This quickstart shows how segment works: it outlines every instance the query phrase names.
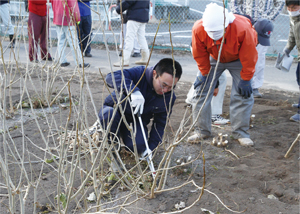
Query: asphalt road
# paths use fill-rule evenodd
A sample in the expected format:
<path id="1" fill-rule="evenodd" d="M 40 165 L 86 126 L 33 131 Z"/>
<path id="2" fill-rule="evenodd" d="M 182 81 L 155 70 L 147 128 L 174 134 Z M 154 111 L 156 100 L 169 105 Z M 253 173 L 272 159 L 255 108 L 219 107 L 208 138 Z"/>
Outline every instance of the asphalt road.
<path id="1" fill-rule="evenodd" d="M 299 92 L 299 88 L 296 82 L 296 76 L 295 74 L 297 63 L 293 62 L 290 72 L 284 72 L 279 70 L 274 67 L 275 63 L 275 59 L 267 59 L 265 69 L 265 79 L 264 83 L 263 88 L 283 90 L 290 91 Z M 84 58 L 86 62 L 90 63 L 91 67 L 85 70 L 87 71 L 85 72 L 98 73 L 100 68 L 105 75 L 112 70 L 113 71 L 117 70 L 118 68 L 112 66 L 109 61 L 110 59 L 112 64 L 118 60 L 118 53 L 114 50 L 107 52 L 104 50 L 92 50 L 93 58 Z M 196 64 L 190 53 L 188 54 L 181 55 L 177 53 L 174 57 L 182 66 L 183 70 L 183 75 L 181 80 L 184 81 L 193 82 L 196 76 L 198 69 Z M 33 64 L 29 62 L 27 53 L 28 49 L 28 44 L 17 44 L 17 46 L 15 49 L 17 61 L 20 63 L 29 63 L 29 66 L 33 66 Z M 152 54 L 149 66 L 154 66 L 160 59 L 168 57 L 172 57 L 171 54 L 162 54 L 156 52 Z M 5 50 L 4 57 L 4 61 L 7 63 L 13 59 L 13 56 L 10 49 L 5 49 L 8 45 L 8 41 L 1 41 L 2 45 Z M 72 63 L 68 68 L 73 68 L 75 67 L 71 53 L 70 48 L 66 47 L 67 60 Z M 56 47 L 51 47 L 50 52 L 54 58 L 58 59 L 58 55 Z M 231 78 L 230 73 L 226 72 L 228 77 L 227 81 L 227 85 L 231 85 Z M 135 66 L 134 61 L 136 61 L 136 58 L 131 58 L 131 66 Z M 2 59 L 0 62 L 2 65 Z"/>

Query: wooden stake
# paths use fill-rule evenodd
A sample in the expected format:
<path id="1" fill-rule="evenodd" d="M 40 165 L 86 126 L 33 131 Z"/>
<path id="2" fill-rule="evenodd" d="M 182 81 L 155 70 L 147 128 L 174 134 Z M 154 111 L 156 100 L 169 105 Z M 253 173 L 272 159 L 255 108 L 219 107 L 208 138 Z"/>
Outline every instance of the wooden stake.
<path id="1" fill-rule="evenodd" d="M 298 134 L 297 138 L 296 138 L 286 153 L 284 157 L 287 158 L 290 153 L 295 145 L 296 145 L 296 142 L 300 140 L 300 134 Z"/>

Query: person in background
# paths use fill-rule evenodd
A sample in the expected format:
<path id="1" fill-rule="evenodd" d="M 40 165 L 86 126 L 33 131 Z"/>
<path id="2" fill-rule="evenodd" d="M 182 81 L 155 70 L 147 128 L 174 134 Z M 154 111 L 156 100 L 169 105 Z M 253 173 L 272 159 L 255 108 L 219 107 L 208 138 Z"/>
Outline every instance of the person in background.
<path id="1" fill-rule="evenodd" d="M 287 55 L 288 56 L 295 46 L 297 47 L 298 51 L 298 63 L 296 71 L 296 80 L 300 90 L 300 1 L 298 0 L 286 0 L 285 3 L 289 14 L 290 20 L 290 30 L 289 34 L 288 41 L 283 51 L 283 55 Z M 300 95 L 299 98 L 298 104 L 293 104 L 293 107 L 298 108 L 298 112 L 290 118 L 290 120 L 296 122 L 300 123 Z M 281 57 L 282 61 L 283 57 Z"/>
<path id="2" fill-rule="evenodd" d="M 284 0 L 231 0 L 230 7 L 231 11 L 235 14 L 246 15 L 250 16 L 253 21 L 253 25 L 259 18 L 263 18 L 268 20 L 274 22 L 284 7 Z M 262 96 L 258 89 L 263 85 L 264 77 L 265 60 L 265 56 L 270 45 L 269 41 L 268 44 L 263 43 L 259 43 L 257 46 L 258 58 L 256 66 L 254 75 L 252 80 L 253 96 L 256 98 L 261 98 Z M 266 36 L 270 37 L 270 31 L 268 31 Z M 272 29 L 273 31 L 273 26 Z"/>
<path id="3" fill-rule="evenodd" d="M 85 57 L 92 57 L 90 43 L 91 43 L 92 29 L 92 21 L 90 5 L 90 0 L 78 0 L 78 4 L 80 12 L 80 16 L 81 20 L 78 26 L 78 31 L 79 45 L 82 52 Z"/>
<path id="4" fill-rule="evenodd" d="M 88 67 L 91 65 L 88 63 L 83 63 L 82 55 L 78 45 L 78 40 L 76 31 L 76 27 L 80 19 L 80 13 L 78 5 L 77 0 L 68 0 L 64 1 L 58 0 L 52 0 L 53 18 L 53 22 L 56 26 L 56 31 L 58 39 L 58 50 L 60 65 L 61 67 L 65 67 L 71 64 L 66 60 L 65 50 L 67 45 L 66 40 L 67 39 L 73 56 L 74 62 L 79 64 L 79 67 Z"/>
<path id="5" fill-rule="evenodd" d="M 117 67 L 124 66 L 129 66 L 130 62 L 130 56 L 133 48 L 134 42 L 135 37 L 137 37 L 138 42 L 141 49 L 142 58 L 134 63 L 141 65 L 146 65 L 148 61 L 149 55 L 149 51 L 147 41 L 145 35 L 145 28 L 147 23 L 149 19 L 149 10 L 150 0 L 145 0 L 141 1 L 135 0 L 123 0 L 121 4 L 116 7 L 116 11 L 118 14 L 122 13 L 126 11 L 127 19 L 128 19 L 127 24 L 126 34 L 125 41 L 125 48 L 123 48 L 123 57 L 124 63 L 122 63 L 122 59 L 113 65 Z"/>
<path id="6" fill-rule="evenodd" d="M 126 10 L 122 15 L 123 19 L 122 26 L 120 32 L 120 42 L 119 49 L 121 50 L 119 56 L 122 56 L 123 48 L 124 46 L 125 48 L 125 40 L 126 36 L 127 24 L 128 18 L 127 20 Z M 132 52 L 131 57 L 141 57 L 140 51 L 140 47 L 137 40 L 137 38 L 135 35 L 133 49 L 133 54 Z M 115 15 L 119 15 L 118 14 L 115 9 L 114 11 Z M 118 0 L 117 3 L 118 6 L 120 4 L 120 0 Z"/>
<path id="7" fill-rule="evenodd" d="M 14 27 L 11 22 L 10 9 L 10 5 L 8 0 L 0 0 L 0 15 L 2 19 L 5 29 L 5 31 L 9 36 L 10 41 L 9 48 L 14 48 L 15 43 L 14 32 Z"/>
<path id="8" fill-rule="evenodd" d="M 230 102 L 230 118 L 233 137 L 243 146 L 253 146 L 254 142 L 250 139 L 249 130 L 251 112 L 254 102 L 252 94 L 251 80 L 255 70 L 255 65 L 257 61 L 257 52 L 256 48 L 257 42 L 257 34 L 252 26 L 250 20 L 243 16 L 231 14 L 228 10 L 214 3 L 207 5 L 202 18 L 193 25 L 192 32 L 192 42 L 193 56 L 199 68 L 200 74 L 196 79 L 193 86 L 198 93 L 197 103 L 193 103 L 193 120 L 196 122 L 194 135 L 190 136 L 187 140 L 191 143 L 199 143 L 201 139 L 205 139 L 211 136 L 211 101 L 213 94 L 213 90 L 209 90 L 211 83 L 213 89 L 216 87 L 217 81 L 223 72 L 227 69 L 230 73 L 233 79 Z M 218 56 L 224 33 L 224 42 L 222 48 L 220 59 L 217 69 L 216 68 Z M 198 113 L 202 107 L 199 120 L 197 120 Z M 215 79 L 212 81 L 215 69 L 216 69 Z"/>
<path id="9" fill-rule="evenodd" d="M 47 0 L 29 0 L 28 3 L 29 16 L 28 19 L 28 29 L 29 51 L 29 60 L 31 61 L 38 62 L 38 58 L 37 54 L 38 50 L 38 44 L 40 45 L 41 57 L 42 60 L 46 60 L 51 61 L 53 60 L 49 52 L 48 51 L 48 46 L 49 20 L 47 14 Z"/>
<path id="10" fill-rule="evenodd" d="M 135 139 L 138 153 L 142 156 L 146 156 L 145 152 L 147 152 L 143 135 L 139 121 L 136 115 L 140 115 L 142 120 L 146 136 L 150 150 L 153 151 L 161 142 L 167 122 L 168 114 L 170 114 L 176 98 L 175 93 L 172 91 L 181 77 L 182 71 L 181 65 L 176 61 L 171 58 L 163 58 L 153 67 L 149 67 L 145 69 L 145 66 L 138 66 L 128 69 L 115 71 L 113 77 L 111 73 L 109 73 L 106 78 L 107 85 L 111 88 L 114 88 L 114 83 L 117 88 L 106 98 L 102 107 L 99 113 L 99 120 L 105 130 L 115 134 L 122 139 L 127 148 L 134 152 L 132 136 L 125 123 L 131 123 L 134 124 L 132 128 L 136 131 L 136 135 Z M 123 91 L 122 98 L 123 99 L 132 91 L 129 104 L 129 99 L 122 103 L 122 111 L 124 114 L 126 121 L 125 122 L 119 108 L 114 117 L 112 117 L 117 100 L 116 93 L 120 93 L 120 91 Z M 151 121 L 152 127 L 148 138 L 148 130 L 147 126 Z M 106 129 L 111 122 L 110 130 Z M 112 139 L 114 135 L 110 136 Z"/>

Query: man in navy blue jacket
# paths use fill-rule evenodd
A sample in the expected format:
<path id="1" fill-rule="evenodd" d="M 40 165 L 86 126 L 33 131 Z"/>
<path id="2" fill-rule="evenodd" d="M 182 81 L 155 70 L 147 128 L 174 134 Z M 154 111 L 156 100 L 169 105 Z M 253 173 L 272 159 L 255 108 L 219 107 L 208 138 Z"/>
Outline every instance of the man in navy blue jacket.
<path id="1" fill-rule="evenodd" d="M 128 19 L 127 24 L 127 30 L 125 40 L 125 46 L 123 49 L 123 53 L 124 63 L 122 63 L 122 60 L 113 64 L 117 67 L 122 66 L 129 66 L 130 56 L 131 52 L 133 48 L 135 36 L 136 36 L 140 47 L 142 56 L 141 60 L 134 62 L 137 64 L 142 65 L 146 65 L 149 57 L 149 51 L 147 41 L 145 35 L 145 28 L 147 23 L 149 19 L 149 10 L 150 0 L 123 0 L 121 4 L 116 7 L 116 13 L 120 14 L 126 11 L 127 19 Z"/>
<path id="2" fill-rule="evenodd" d="M 78 0 L 78 4 L 80 12 L 80 16 L 81 20 L 78 26 L 79 27 L 78 32 L 79 43 L 81 51 L 83 52 L 85 57 L 92 57 L 90 44 L 91 40 L 92 32 L 92 22 L 90 4 L 90 0 Z"/>
<path id="3" fill-rule="evenodd" d="M 122 101 L 131 92 L 130 98 L 126 99 L 121 105 L 122 112 L 124 112 L 126 123 L 133 123 L 133 131 L 136 130 L 136 134 L 135 138 L 138 152 L 140 154 L 144 152 L 146 148 L 140 124 L 135 114 L 140 113 L 148 142 L 149 148 L 153 151 L 161 141 L 163 136 L 168 114 L 170 114 L 176 98 L 175 94 L 172 90 L 180 78 L 182 73 L 181 65 L 176 61 L 174 61 L 170 58 L 164 58 L 158 62 L 155 66 L 146 68 L 143 66 L 139 66 L 123 70 L 124 77 L 122 83 L 122 74 L 121 70 L 114 72 L 113 75 L 115 81 L 113 83 L 112 73 L 108 74 L 106 78 L 107 85 L 112 88 L 117 87 L 118 94 L 122 96 Z M 99 113 L 100 122 L 105 130 L 109 131 L 116 134 L 122 138 L 124 144 L 132 151 L 134 151 L 132 137 L 125 123 L 119 107 L 113 119 L 112 116 L 118 99 L 115 91 L 105 99 L 104 104 Z M 153 121 L 149 138 L 147 126 L 152 118 Z M 110 130 L 106 130 L 110 121 L 111 123 Z M 173 69 L 173 62 L 175 66 L 175 72 Z M 175 74 L 175 81 L 174 78 L 174 72 Z"/>

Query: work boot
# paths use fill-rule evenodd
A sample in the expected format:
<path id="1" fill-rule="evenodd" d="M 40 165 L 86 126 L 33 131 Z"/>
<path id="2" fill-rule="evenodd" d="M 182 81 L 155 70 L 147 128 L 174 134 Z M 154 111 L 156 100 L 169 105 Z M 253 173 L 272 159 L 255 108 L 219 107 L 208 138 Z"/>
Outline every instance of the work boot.
<path id="1" fill-rule="evenodd" d="M 193 132 L 195 133 L 187 139 L 187 142 L 194 144 L 197 144 L 201 142 L 201 140 L 203 140 L 209 138 L 209 136 L 207 135 L 201 134 L 197 132 Z"/>
<path id="2" fill-rule="evenodd" d="M 146 65 L 148 61 L 149 55 L 149 50 L 148 49 L 146 50 L 141 50 L 141 52 L 142 58 L 138 61 L 135 62 L 135 64 L 142 65 Z"/>
<path id="3" fill-rule="evenodd" d="M 300 114 L 298 113 L 294 115 L 290 118 L 290 121 L 296 122 L 300 122 Z"/>
<path id="4" fill-rule="evenodd" d="M 255 89 L 253 89 L 253 97 L 256 98 L 262 98 L 262 94 L 260 93 L 259 92 L 257 88 Z"/>
<path id="5" fill-rule="evenodd" d="M 130 63 L 130 55 L 131 53 L 129 51 L 125 50 L 123 50 L 123 55 L 124 53 L 123 59 L 124 57 L 124 62 L 122 65 L 122 58 L 119 59 L 121 60 L 113 64 L 113 66 L 118 67 L 122 67 L 123 64 L 124 67 L 128 67 Z"/>
<path id="6" fill-rule="evenodd" d="M 240 145 L 245 146 L 253 146 L 254 144 L 254 142 L 249 138 L 239 138 L 238 140 L 240 144 Z"/>
<path id="7" fill-rule="evenodd" d="M 7 47 L 10 48 L 14 48 L 15 42 L 15 40 L 14 35 L 9 35 L 10 43 L 11 44 Z"/>
<path id="8" fill-rule="evenodd" d="M 62 67 L 66 67 L 70 65 L 70 63 L 68 62 L 63 62 L 65 63 L 61 63 L 60 66 Z"/>

